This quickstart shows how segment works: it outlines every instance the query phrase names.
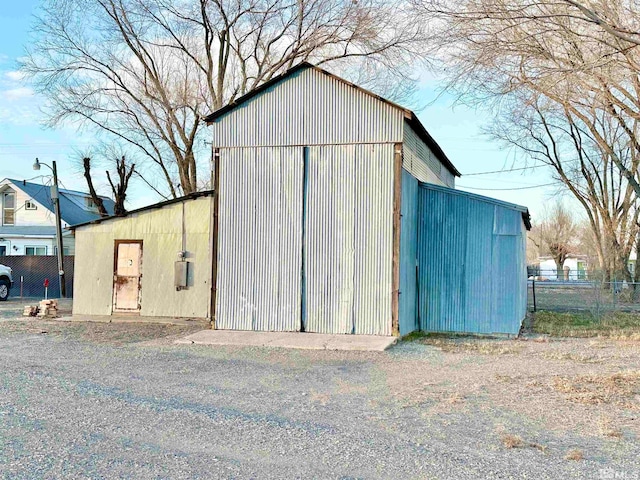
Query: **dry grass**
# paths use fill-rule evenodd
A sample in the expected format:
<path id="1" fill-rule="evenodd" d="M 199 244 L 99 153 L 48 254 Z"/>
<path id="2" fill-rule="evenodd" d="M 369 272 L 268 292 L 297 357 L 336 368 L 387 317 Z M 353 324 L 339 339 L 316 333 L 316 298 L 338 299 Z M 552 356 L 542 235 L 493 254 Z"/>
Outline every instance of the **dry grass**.
<path id="1" fill-rule="evenodd" d="M 577 449 L 573 449 L 569 451 L 568 451 L 564 458 L 567 460 L 575 461 L 579 461 L 584 459 L 584 456 L 582 451 Z"/>
<path id="2" fill-rule="evenodd" d="M 638 400 L 640 396 L 640 371 L 632 371 L 606 375 L 584 375 L 569 377 L 555 377 L 553 381 L 553 387 L 558 391 L 567 395 L 570 401 L 586 404 L 613 404 L 628 408 L 636 408 L 640 407 Z"/>
<path id="3" fill-rule="evenodd" d="M 463 396 L 457 392 L 454 392 L 447 400 L 447 402 L 451 404 L 455 404 L 462 403 L 464 400 L 464 396 Z"/>
<path id="4" fill-rule="evenodd" d="M 70 322 L 51 320 L 30 319 L 24 320 L 2 322 L 0 326 L 1 331 L 5 333 L 22 334 L 44 334 L 52 336 L 67 338 L 74 337 L 87 341 L 100 344 L 123 345 L 160 339 L 184 336 L 205 328 L 201 322 L 195 322 L 189 325 L 156 324 L 150 323 L 110 323 L 88 322 Z"/>
<path id="5" fill-rule="evenodd" d="M 522 346 L 512 341 L 506 341 L 484 340 L 483 339 L 462 341 L 457 339 L 430 337 L 424 337 L 419 340 L 423 343 L 440 348 L 443 352 L 458 353 L 476 353 L 484 355 L 502 355 L 517 354 L 522 351 Z"/>
<path id="6" fill-rule="evenodd" d="M 619 439 L 623 439 L 623 434 L 620 429 L 613 425 L 612 419 L 607 417 L 603 417 L 600 421 L 600 425 L 599 426 L 601 435 L 605 437 Z"/>
<path id="7" fill-rule="evenodd" d="M 505 434 L 501 436 L 501 440 L 505 448 L 509 449 L 524 448 L 534 448 L 543 452 L 546 452 L 546 446 L 544 446 L 534 442 L 527 442 L 523 440 L 520 436 L 512 434 Z"/>
<path id="8" fill-rule="evenodd" d="M 331 398 L 330 394 L 326 392 L 318 392 L 312 389 L 310 392 L 310 401 L 321 405 L 324 406 L 328 404 Z"/>
<path id="9" fill-rule="evenodd" d="M 563 360 L 589 364 L 598 363 L 602 363 L 607 359 L 592 355 L 587 355 L 579 354 L 572 352 L 546 351 L 542 353 L 542 355 L 545 359 L 552 360 Z"/>
<path id="10" fill-rule="evenodd" d="M 503 435 L 501 440 L 506 449 L 520 448 L 524 448 L 526 446 L 525 443 L 520 436 L 511 434 Z"/>
<path id="11" fill-rule="evenodd" d="M 636 313 L 616 312 L 609 313 L 600 318 L 594 316 L 588 312 L 564 313 L 542 311 L 535 313 L 533 321 L 533 332 L 560 337 L 607 337 L 612 339 L 640 341 L 640 314 Z"/>
<path id="12" fill-rule="evenodd" d="M 338 378 L 335 382 L 336 386 L 336 393 L 339 394 L 350 395 L 348 394 L 363 395 L 367 393 L 367 387 L 364 385 L 360 385 L 349 382 L 347 382 L 342 379 Z"/>

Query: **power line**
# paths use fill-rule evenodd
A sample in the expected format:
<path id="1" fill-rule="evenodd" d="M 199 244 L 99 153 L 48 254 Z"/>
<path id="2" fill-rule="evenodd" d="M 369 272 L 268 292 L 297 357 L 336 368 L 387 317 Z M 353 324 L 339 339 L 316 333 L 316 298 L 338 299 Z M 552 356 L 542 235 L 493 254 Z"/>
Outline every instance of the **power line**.
<path id="1" fill-rule="evenodd" d="M 465 176 L 483 175 L 499 173 L 518 171 L 539 168 L 548 166 L 549 165 L 541 164 L 543 165 L 538 165 L 527 167 L 523 167 L 508 169 L 492 171 L 482 172 L 476 172 L 464 174 L 461 176 Z"/>
<path id="2" fill-rule="evenodd" d="M 484 188 L 474 187 L 459 185 L 455 186 L 458 188 L 465 188 L 473 190 L 492 191 L 507 191 L 520 190 L 531 189 L 555 185 L 553 181 L 552 183 L 543 184 L 531 186 L 524 187 L 506 188 Z"/>

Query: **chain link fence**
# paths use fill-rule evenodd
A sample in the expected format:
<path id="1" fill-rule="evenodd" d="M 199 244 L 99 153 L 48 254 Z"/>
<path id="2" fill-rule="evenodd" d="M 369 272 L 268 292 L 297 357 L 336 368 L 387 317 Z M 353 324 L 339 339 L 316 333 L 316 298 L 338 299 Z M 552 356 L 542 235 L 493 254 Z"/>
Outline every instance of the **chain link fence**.
<path id="1" fill-rule="evenodd" d="M 580 271 L 568 275 L 566 271 L 556 272 L 556 270 L 544 271 L 530 269 L 528 279 L 528 306 L 530 311 L 544 310 L 561 312 L 574 311 L 588 311 L 596 316 L 613 311 L 640 312 L 640 283 L 635 283 L 620 279 L 613 276 L 609 278 L 600 272 L 594 271 Z"/>
<path id="2" fill-rule="evenodd" d="M 49 280 L 48 298 L 60 298 L 60 291 L 57 256 L 1 256 L 0 263 L 12 268 L 14 284 L 9 295 L 14 298 L 23 297 L 45 298 L 45 280 Z M 64 256 L 65 281 L 67 298 L 73 298 L 74 256 Z"/>

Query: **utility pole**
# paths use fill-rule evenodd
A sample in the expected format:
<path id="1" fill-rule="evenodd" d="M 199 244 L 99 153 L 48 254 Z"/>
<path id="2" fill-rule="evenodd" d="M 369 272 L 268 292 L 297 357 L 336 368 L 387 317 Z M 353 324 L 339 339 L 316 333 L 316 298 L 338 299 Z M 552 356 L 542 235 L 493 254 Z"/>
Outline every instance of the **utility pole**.
<path id="1" fill-rule="evenodd" d="M 52 167 L 40 161 L 36 158 L 33 168 L 35 170 L 40 170 L 42 164 L 51 169 L 53 173 L 53 184 L 51 187 L 51 197 L 54 204 L 54 208 L 56 219 L 56 231 L 57 257 L 60 291 L 61 298 L 66 298 L 66 288 L 64 266 L 64 257 L 60 208 L 57 169 L 56 161 L 52 162 Z"/>

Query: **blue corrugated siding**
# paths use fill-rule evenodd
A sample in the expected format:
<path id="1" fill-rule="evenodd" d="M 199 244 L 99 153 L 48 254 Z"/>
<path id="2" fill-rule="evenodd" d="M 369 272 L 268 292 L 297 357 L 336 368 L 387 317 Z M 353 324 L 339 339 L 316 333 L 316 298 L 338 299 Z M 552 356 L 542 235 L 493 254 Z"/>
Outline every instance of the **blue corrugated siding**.
<path id="1" fill-rule="evenodd" d="M 400 254 L 400 286 L 399 309 L 399 323 L 400 335 L 405 335 L 420 328 L 417 322 L 417 281 L 416 274 L 417 240 L 418 200 L 418 181 L 403 168 L 402 181 L 401 235 Z"/>
<path id="2" fill-rule="evenodd" d="M 417 251 L 419 275 L 419 310 L 422 330 L 431 332 L 492 333 L 517 334 L 525 314 L 526 298 L 525 228 L 522 219 L 522 212 L 477 196 L 420 183 L 419 190 L 418 240 Z"/>

